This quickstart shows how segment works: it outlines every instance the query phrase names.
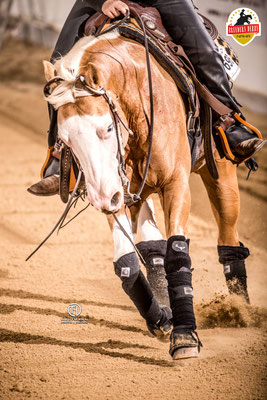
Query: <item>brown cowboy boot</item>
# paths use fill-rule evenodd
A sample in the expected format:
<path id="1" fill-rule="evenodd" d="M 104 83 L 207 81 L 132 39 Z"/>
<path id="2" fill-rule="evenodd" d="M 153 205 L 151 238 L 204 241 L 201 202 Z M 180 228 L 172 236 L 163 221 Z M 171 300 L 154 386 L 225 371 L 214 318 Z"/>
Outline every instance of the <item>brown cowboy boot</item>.
<path id="1" fill-rule="evenodd" d="M 239 164 L 248 160 L 259 151 L 260 151 L 266 142 L 266 140 L 263 140 L 260 131 L 255 127 L 250 124 L 242 118 L 239 114 L 235 113 L 234 115 L 227 115 L 221 116 L 219 120 L 214 125 L 216 130 L 220 137 L 225 156 L 229 159 L 235 163 Z"/>
<path id="2" fill-rule="evenodd" d="M 234 124 L 225 131 L 231 150 L 235 153 L 242 158 L 249 158 L 256 154 L 264 145 L 267 141 L 262 139 L 257 136 L 250 133 L 246 127 L 242 124 L 238 125 Z"/>
<path id="3" fill-rule="evenodd" d="M 266 142 L 266 140 L 264 140 L 257 138 L 251 138 L 253 139 L 249 139 L 245 140 L 237 145 L 234 150 L 235 153 L 244 157 L 251 156 L 252 156 L 259 151 L 263 147 Z"/>
<path id="4" fill-rule="evenodd" d="M 38 182 L 30 186 L 27 190 L 30 193 L 37 196 L 51 196 L 59 193 L 59 175 L 60 171 L 59 166 L 59 162 L 60 154 L 58 150 L 53 150 L 52 155 L 48 148 L 49 157 L 48 162 L 46 161 L 44 165 L 42 174 L 43 178 Z"/>
<path id="5" fill-rule="evenodd" d="M 57 175 L 51 175 L 39 181 L 38 183 L 34 184 L 27 189 L 28 192 L 34 195 L 39 196 L 51 196 L 57 194 L 59 194 L 59 176 Z"/>

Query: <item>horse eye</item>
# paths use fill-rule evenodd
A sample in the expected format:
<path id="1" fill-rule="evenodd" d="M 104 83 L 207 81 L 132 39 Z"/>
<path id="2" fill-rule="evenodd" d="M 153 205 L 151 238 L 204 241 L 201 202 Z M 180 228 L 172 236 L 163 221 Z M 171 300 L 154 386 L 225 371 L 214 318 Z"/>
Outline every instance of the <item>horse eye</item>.
<path id="1" fill-rule="evenodd" d="M 108 133 L 112 131 L 113 129 L 113 124 L 109 125 L 109 126 L 107 130 Z"/>

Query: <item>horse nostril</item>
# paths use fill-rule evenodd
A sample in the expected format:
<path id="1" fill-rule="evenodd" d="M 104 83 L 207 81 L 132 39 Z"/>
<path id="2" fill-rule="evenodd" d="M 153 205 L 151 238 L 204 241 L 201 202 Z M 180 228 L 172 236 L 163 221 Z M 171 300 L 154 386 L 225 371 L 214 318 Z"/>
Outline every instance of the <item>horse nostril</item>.
<path id="1" fill-rule="evenodd" d="M 111 206 L 116 207 L 119 203 L 121 198 L 121 194 L 118 190 L 118 192 L 116 192 L 113 196 L 111 200 Z"/>

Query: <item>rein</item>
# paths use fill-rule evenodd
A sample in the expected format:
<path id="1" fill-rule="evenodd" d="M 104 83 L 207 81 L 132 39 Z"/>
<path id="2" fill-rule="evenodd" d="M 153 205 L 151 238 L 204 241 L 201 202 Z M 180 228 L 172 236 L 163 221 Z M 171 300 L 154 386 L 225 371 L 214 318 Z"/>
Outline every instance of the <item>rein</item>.
<path id="1" fill-rule="evenodd" d="M 120 127 L 119 123 L 121 123 L 131 136 L 133 134 L 125 124 L 118 114 L 116 107 L 112 100 L 108 96 L 105 89 L 101 88 L 97 91 L 91 88 L 86 84 L 85 79 L 81 80 L 83 87 L 97 95 L 102 95 L 108 103 L 114 120 L 117 138 L 118 140 L 120 152 L 120 174 L 122 181 L 122 185 L 126 186 L 127 194 L 127 198 L 126 203 L 134 203 L 140 201 L 142 192 L 145 185 L 151 158 L 154 126 L 154 109 L 153 92 L 152 77 L 149 53 L 148 41 L 146 31 L 143 20 L 140 17 L 132 8 L 131 11 L 127 11 L 126 16 L 103 31 L 97 32 L 96 36 L 98 37 L 112 31 L 117 28 L 130 17 L 130 12 L 139 23 L 142 29 L 144 36 L 144 41 L 149 88 L 150 108 L 150 121 L 148 121 L 148 127 L 149 129 L 148 134 L 149 142 L 147 158 L 143 178 L 141 182 L 139 190 L 133 194 L 130 191 L 130 182 L 126 175 L 125 164 L 123 157 L 124 153 L 121 136 Z M 102 28 L 108 20 L 107 18 L 103 24 Z"/>
<path id="2" fill-rule="evenodd" d="M 97 96 L 103 96 L 109 107 L 113 118 L 118 145 L 119 171 L 123 187 L 126 187 L 127 192 L 125 198 L 126 204 L 140 201 L 142 192 L 145 185 L 146 180 L 150 163 L 152 148 L 154 124 L 154 110 L 153 93 L 152 78 L 148 44 L 145 26 L 142 20 L 138 14 L 131 10 L 132 14 L 138 21 L 143 31 L 146 57 L 149 88 L 150 106 L 150 121 L 148 121 L 148 132 L 149 144 L 147 158 L 143 178 L 141 182 L 139 190 L 135 193 L 130 193 L 130 182 L 126 175 L 125 162 L 124 158 L 125 152 L 123 145 L 123 140 L 120 125 L 121 123 L 130 136 L 134 134 L 124 122 L 118 113 L 115 103 L 113 101 L 108 95 L 105 88 L 101 87 L 94 89 L 87 84 L 83 75 L 77 76 L 74 83 L 74 87 L 77 83 L 81 83 L 84 89 L 88 92 L 88 96 L 92 95 Z M 62 215 L 52 230 L 47 236 L 29 256 L 24 261 L 28 261 L 52 235 L 58 227 L 58 230 L 67 225 L 72 219 L 67 224 L 63 225 L 66 218 L 71 207 L 78 199 L 77 192 L 82 175 L 82 170 L 80 164 L 76 158 L 74 157 L 78 167 L 79 171 L 75 187 L 64 211 Z M 48 98 L 51 93 L 50 89 L 52 84 L 59 84 L 65 81 L 61 76 L 56 76 L 46 83 L 44 87 L 44 96 Z M 142 263 L 145 265 L 144 260 L 134 243 L 114 213 L 111 213 L 124 234 L 132 244 L 136 251 Z M 97 32 L 97 37 L 101 35 L 112 31 L 120 26 L 123 22 L 129 18 L 129 11 L 127 15 L 122 19 L 101 32 Z M 83 93 L 78 97 L 86 97 L 87 95 Z M 88 207 L 85 207 L 78 215 Z"/>
<path id="3" fill-rule="evenodd" d="M 113 118 L 117 139 L 118 145 L 119 173 L 121 178 L 122 184 L 126 189 L 126 194 L 125 198 L 126 204 L 140 201 L 142 192 L 145 185 L 146 180 L 149 168 L 152 150 L 154 123 L 154 113 L 153 90 L 151 69 L 149 53 L 148 41 L 145 27 L 143 21 L 137 13 L 133 10 L 130 11 L 138 21 L 143 31 L 148 79 L 149 87 L 150 109 L 150 119 L 148 122 L 148 136 L 149 142 L 147 158 L 143 177 L 138 191 L 135 193 L 130 193 L 130 182 L 126 175 L 124 156 L 125 155 L 120 126 L 121 123 L 130 136 L 134 134 L 127 126 L 119 115 L 115 104 L 112 99 L 108 95 L 106 89 L 102 87 L 95 89 L 86 84 L 84 75 L 77 76 L 75 80 L 74 85 L 79 82 L 88 93 L 88 96 L 92 95 L 97 96 L 102 96 L 108 104 Z M 126 16 L 103 31 L 97 32 L 96 36 L 98 37 L 114 30 L 129 18 L 130 14 L 128 11 Z M 58 76 L 51 79 L 44 87 L 44 94 L 47 98 L 50 94 L 50 86 L 55 83 L 60 83 L 65 80 L 59 76 Z M 102 25 L 102 28 L 109 19 L 107 17 Z M 82 93 L 79 97 L 86 97 L 86 93 Z"/>
<path id="4" fill-rule="evenodd" d="M 59 226 L 59 230 L 62 227 L 65 220 L 69 211 L 73 204 L 73 200 L 76 195 L 77 190 L 82 176 L 82 171 L 80 168 L 79 172 L 74 190 L 73 191 L 66 207 L 62 215 L 52 230 L 47 236 L 37 247 L 26 259 L 25 261 L 28 261 L 41 247 L 52 235 L 56 230 Z"/>

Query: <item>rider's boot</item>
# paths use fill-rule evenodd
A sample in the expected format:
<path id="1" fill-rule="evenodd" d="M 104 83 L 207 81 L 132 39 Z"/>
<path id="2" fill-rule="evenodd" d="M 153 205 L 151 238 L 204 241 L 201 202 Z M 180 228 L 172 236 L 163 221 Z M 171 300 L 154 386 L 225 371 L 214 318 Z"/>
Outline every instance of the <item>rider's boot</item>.
<path id="1" fill-rule="evenodd" d="M 37 196 L 51 196 L 57 194 L 59 194 L 59 162 L 58 158 L 52 156 L 49 166 L 46 168 L 43 179 L 29 187 L 27 190 L 30 193 Z"/>
<path id="2" fill-rule="evenodd" d="M 34 195 L 39 196 L 50 196 L 54 195 L 59 194 L 59 175 L 52 175 L 47 177 L 46 177 L 41 180 L 35 184 L 34 184 L 27 189 L 28 192 Z"/>
<path id="3" fill-rule="evenodd" d="M 239 246 L 218 246 L 219 261 L 224 267 L 224 272 L 228 289 L 230 294 L 235 294 L 240 296 L 244 298 L 249 305 L 250 302 L 247 287 L 247 277 L 246 273 L 245 260 L 250 254 L 249 249 L 245 247 L 241 242 Z"/>
<path id="4" fill-rule="evenodd" d="M 225 156 L 229 159 L 238 164 L 244 161 L 248 160 L 254 155 L 263 147 L 267 140 L 263 140 L 261 134 L 258 129 L 253 126 L 244 120 L 239 114 L 236 113 L 232 115 L 225 115 L 220 117 L 220 118 L 214 125 L 216 132 L 219 136 L 221 141 Z"/>

